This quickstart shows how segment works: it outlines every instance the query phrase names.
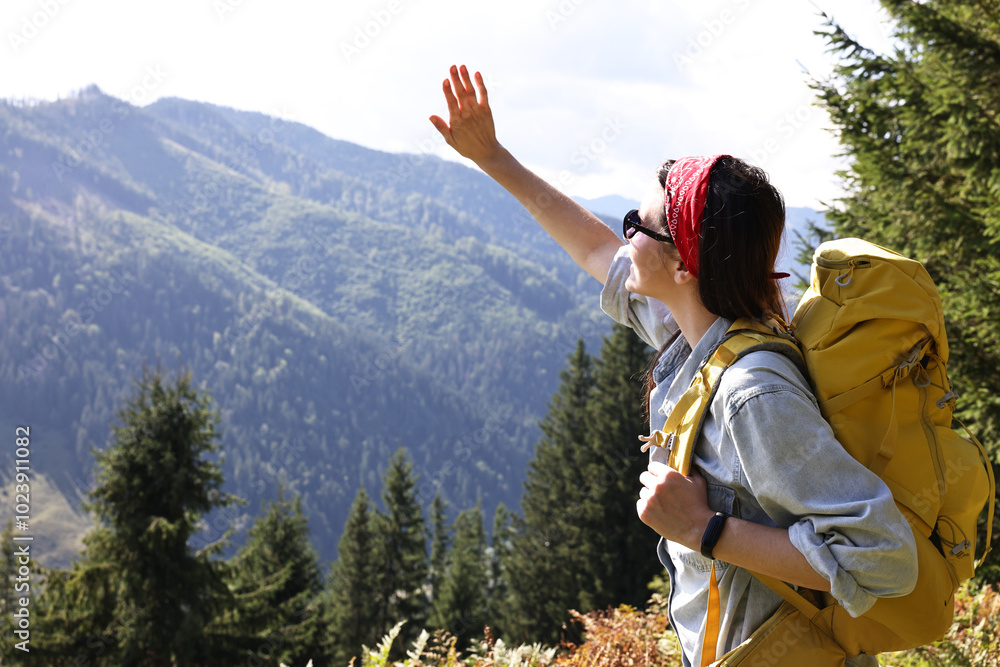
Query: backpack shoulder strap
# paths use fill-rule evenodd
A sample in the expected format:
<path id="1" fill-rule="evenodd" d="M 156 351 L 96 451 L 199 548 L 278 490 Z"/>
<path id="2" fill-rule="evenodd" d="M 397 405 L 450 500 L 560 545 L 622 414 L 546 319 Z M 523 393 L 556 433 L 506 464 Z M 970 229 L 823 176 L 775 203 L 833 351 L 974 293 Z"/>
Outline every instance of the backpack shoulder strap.
<path id="1" fill-rule="evenodd" d="M 797 342 L 788 332 L 778 325 L 771 327 L 749 319 L 742 318 L 733 323 L 715 352 L 695 375 L 691 385 L 678 401 L 662 429 L 645 439 L 644 451 L 651 445 L 666 447 L 670 451 L 668 465 L 688 476 L 694 448 L 710 405 L 718 389 L 720 379 L 725 370 L 749 353 L 761 350 L 775 351 L 785 355 L 806 375 L 805 362 Z M 815 604 L 783 581 L 754 572 L 752 574 L 811 620 L 817 618 L 820 610 Z"/>
<path id="2" fill-rule="evenodd" d="M 662 429 L 640 439 L 645 441 L 643 452 L 651 445 L 667 448 L 670 452 L 668 463 L 671 467 L 685 475 L 689 474 L 691 457 L 710 405 L 718 389 L 720 379 L 725 370 L 739 359 L 754 351 L 769 350 L 784 354 L 794 361 L 800 369 L 805 369 L 802 355 L 794 338 L 777 325 L 771 327 L 746 318 L 742 318 L 733 323 L 720 344 L 711 356 L 695 375 L 690 386 L 677 402 Z"/>

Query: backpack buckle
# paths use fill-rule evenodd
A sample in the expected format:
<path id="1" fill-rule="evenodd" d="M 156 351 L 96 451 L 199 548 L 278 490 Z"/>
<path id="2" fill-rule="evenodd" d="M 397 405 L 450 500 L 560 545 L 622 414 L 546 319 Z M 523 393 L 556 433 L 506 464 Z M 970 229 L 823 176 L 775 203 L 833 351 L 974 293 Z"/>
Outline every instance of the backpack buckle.
<path id="1" fill-rule="evenodd" d="M 648 436 L 639 434 L 638 439 L 644 443 L 641 447 L 639 451 L 644 452 L 648 451 L 651 446 L 661 447 L 665 449 L 669 452 L 672 450 L 673 444 L 676 437 L 675 433 L 665 434 L 662 430 L 657 430 Z"/>
<path id="2" fill-rule="evenodd" d="M 965 551 L 971 546 L 971 542 L 967 539 L 959 543 L 953 548 L 950 551 L 951 556 L 957 556 L 961 553 Z"/>

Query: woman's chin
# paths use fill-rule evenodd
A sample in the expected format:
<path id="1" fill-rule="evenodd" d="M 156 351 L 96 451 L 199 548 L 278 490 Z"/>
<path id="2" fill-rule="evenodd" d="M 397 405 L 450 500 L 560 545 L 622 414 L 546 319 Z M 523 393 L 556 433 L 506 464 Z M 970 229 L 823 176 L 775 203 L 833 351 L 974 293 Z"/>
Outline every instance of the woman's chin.
<path id="1" fill-rule="evenodd" d="M 637 282 L 631 274 L 626 278 L 624 285 L 625 288 L 628 292 L 635 293 L 636 291 Z"/>

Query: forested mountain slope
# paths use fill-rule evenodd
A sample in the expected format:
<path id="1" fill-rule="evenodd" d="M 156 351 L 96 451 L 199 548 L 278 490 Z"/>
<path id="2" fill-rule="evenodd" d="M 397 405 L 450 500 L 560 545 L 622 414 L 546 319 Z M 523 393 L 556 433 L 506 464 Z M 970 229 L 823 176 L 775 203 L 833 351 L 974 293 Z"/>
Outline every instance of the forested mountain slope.
<path id="1" fill-rule="evenodd" d="M 203 537 L 212 540 L 230 526 L 240 527 L 282 483 L 301 493 L 321 557 L 331 559 L 352 498 L 362 483 L 375 495 L 390 452 L 408 447 L 428 502 L 438 484 L 456 512 L 482 498 L 487 517 L 499 501 L 516 508 L 546 403 L 558 384 L 557 373 L 581 335 L 593 350 L 608 327 L 597 307 L 599 285 L 572 263 L 509 195 L 477 171 L 427 155 L 388 154 L 335 140 L 289 120 L 176 99 L 137 108 L 91 87 L 67 100 L 29 105 L 0 105 L 0 424 L 30 423 L 46 443 L 33 464 L 74 501 L 90 487 L 91 447 L 105 445 L 114 411 L 144 363 L 191 366 L 195 380 L 210 390 L 221 417 L 227 489 L 251 501 L 239 514 L 214 519 Z"/>
<path id="2" fill-rule="evenodd" d="M 510 198 L 475 171 L 429 157 L 389 155 L 338 142 L 291 122 L 172 99 L 137 109 L 91 88 L 71 99 L 32 106 L 0 107 L 0 253 L 2 264 L 0 367 L 3 422 L 31 424 L 46 442 L 34 463 L 68 494 L 86 492 L 92 447 L 105 444 L 113 412 L 143 362 L 192 366 L 195 378 L 209 388 L 220 412 L 229 488 L 250 500 L 247 513 L 275 494 L 280 480 L 301 493 L 322 555 L 331 559 L 349 504 L 360 483 L 374 489 L 391 451 L 407 446 L 430 497 L 436 481 L 455 506 L 516 504 L 541 415 L 567 351 L 583 333 L 593 341 L 604 330 L 592 298 L 582 305 L 576 270 L 551 247 L 514 252 L 529 236 L 538 237 Z M 204 537 L 211 538 L 239 516 L 215 520 Z"/>

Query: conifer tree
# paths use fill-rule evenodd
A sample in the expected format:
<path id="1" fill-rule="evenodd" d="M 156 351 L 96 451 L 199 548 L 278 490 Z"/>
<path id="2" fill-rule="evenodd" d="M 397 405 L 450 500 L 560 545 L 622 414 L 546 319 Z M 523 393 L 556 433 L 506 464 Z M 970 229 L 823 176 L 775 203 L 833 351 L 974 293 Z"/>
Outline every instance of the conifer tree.
<path id="1" fill-rule="evenodd" d="M 507 567 L 510 561 L 511 540 L 513 529 L 511 524 L 512 516 L 501 501 L 497 507 L 494 518 L 490 547 L 487 553 L 487 589 L 486 593 L 487 619 L 495 636 L 504 635 L 507 626 L 505 615 L 508 611 L 509 589 Z"/>
<path id="2" fill-rule="evenodd" d="M 215 508 L 230 505 L 235 499 L 219 490 L 223 480 L 219 464 L 207 458 L 218 453 L 215 413 L 207 396 L 192 389 L 190 372 L 180 372 L 171 384 L 160 370 L 144 368 L 130 400 L 119 412 L 111 447 L 96 453 L 96 485 L 84 506 L 100 523 L 85 539 L 84 554 L 69 572 L 52 573 L 47 582 L 41 624 L 52 630 L 39 648 L 71 660 L 82 654 L 94 664 L 166 665 L 175 664 L 206 665 L 236 657 L 226 647 L 204 641 L 204 629 L 231 601 L 220 575 L 220 564 L 210 559 L 218 548 L 195 552 L 187 545 L 201 517 Z"/>
<path id="3" fill-rule="evenodd" d="M 481 506 L 478 502 L 474 508 L 463 510 L 455 520 L 455 542 L 449 553 L 449 561 L 446 576 L 441 586 L 440 594 L 435 597 L 430 620 L 432 627 L 445 629 L 460 639 L 477 636 L 488 621 L 486 603 L 487 576 L 485 560 L 486 541 Z"/>
<path id="4" fill-rule="evenodd" d="M 380 600 L 382 604 L 379 631 L 384 634 L 400 620 L 408 621 L 399 635 L 407 646 L 425 624 L 428 604 L 424 586 L 427 580 L 428 569 L 425 525 L 416 485 L 417 480 L 404 449 L 399 449 L 391 459 L 383 478 L 383 500 L 386 511 L 380 515 L 378 523 L 379 538 L 384 548 L 382 566 Z"/>
<path id="5" fill-rule="evenodd" d="M 239 637 L 242 651 L 247 660 L 261 665 L 304 664 L 309 660 L 325 662 L 329 634 L 325 622 L 324 585 L 318 563 L 318 555 L 310 540 L 310 534 L 298 495 L 293 502 L 285 499 L 282 487 L 277 501 L 266 504 L 250 529 L 248 540 L 228 565 L 229 584 L 235 598 L 234 610 L 217 621 L 211 629 L 221 635 Z"/>
<path id="6" fill-rule="evenodd" d="M 588 563 L 588 585 L 581 593 L 581 607 L 602 608 L 623 603 L 641 607 L 648 598 L 648 582 L 663 569 L 655 553 L 658 535 L 639 520 L 635 507 L 639 489 L 639 476 L 647 466 L 649 456 L 641 451 L 638 436 L 648 433 L 649 425 L 644 409 L 645 388 L 642 376 L 652 350 L 628 328 L 615 323 L 610 336 L 604 338 L 600 356 L 595 362 L 593 391 L 589 403 L 588 449 L 593 455 L 584 468 L 582 485 L 585 489 L 589 539 L 596 555 Z"/>
<path id="7" fill-rule="evenodd" d="M 511 641 L 557 641 L 568 610 L 580 607 L 579 591 L 587 586 L 588 561 L 596 556 L 585 536 L 585 499 L 581 484 L 584 480 L 584 468 L 590 458 L 585 450 L 591 418 L 589 404 L 593 386 L 592 361 L 581 338 L 560 374 L 561 384 L 549 403 L 549 410 L 539 425 L 542 433 L 528 470 L 521 502 L 522 516 L 513 517 L 514 534 L 506 568 L 509 574 L 509 610 L 505 615 L 508 636 Z"/>
<path id="8" fill-rule="evenodd" d="M 333 643 L 331 649 L 334 665 L 347 665 L 353 656 L 360 659 L 362 645 L 373 647 L 381 638 L 378 625 L 381 608 L 380 594 L 383 557 L 381 545 L 373 526 L 375 510 L 363 485 L 354 500 L 338 547 L 338 560 L 332 565 L 329 580 L 329 607 L 328 626 Z"/>
<path id="9" fill-rule="evenodd" d="M 839 236 L 860 236 L 923 262 L 941 293 L 950 346 L 948 368 L 958 398 L 958 414 L 998 456 L 1000 434 L 1000 338 L 995 331 L 1000 305 L 1000 257 L 996 250 L 1000 234 L 1000 42 L 1000 13 L 994 4 L 977 0 L 883 0 L 882 4 L 893 19 L 896 48 L 886 55 L 871 51 L 830 20 L 826 36 L 832 50 L 840 54 L 841 62 L 831 77 L 814 85 L 835 126 L 850 164 L 842 174 L 848 194 L 829 212 Z M 992 580 L 998 579 L 998 553 L 994 547 Z"/>
<path id="10" fill-rule="evenodd" d="M 1000 13 L 975 0 L 940 1 L 887 0 L 882 3 L 894 20 L 899 49 L 887 55 L 868 50 L 831 21 L 826 39 L 843 58 L 831 80 L 816 83 L 821 100 L 839 130 L 838 134 L 851 163 L 843 176 L 849 193 L 831 213 L 838 233 L 866 238 L 923 261 L 941 292 L 951 347 L 949 370 L 962 396 L 959 405 L 966 420 L 976 425 L 984 442 L 997 442 L 1000 435 L 1000 377 L 993 371 L 1000 366 L 1000 340 L 995 331 L 995 313 L 1000 312 L 1000 256 L 994 251 L 1000 231 L 1000 125 L 996 110 L 1000 108 Z"/>
<path id="11" fill-rule="evenodd" d="M 432 596 L 436 596 L 445 575 L 446 570 L 451 530 L 447 522 L 446 511 L 446 503 L 438 490 L 435 494 L 431 506 L 431 547 L 428 580 Z"/>
<path id="12" fill-rule="evenodd" d="M 646 466 L 646 456 L 640 453 L 638 437 L 649 429 L 643 409 L 644 387 L 640 377 L 649 360 L 650 349 L 629 329 L 617 324 L 603 343 L 600 359 L 592 360 L 580 342 L 561 375 L 562 384 L 551 402 L 549 412 L 540 424 L 543 434 L 530 467 L 522 500 L 523 518 L 514 517 L 515 533 L 503 558 L 510 594 L 506 613 L 502 614 L 510 638 L 515 641 L 557 641 L 570 609 L 584 611 L 625 603 L 640 605 L 648 598 L 647 584 L 661 568 L 655 554 L 656 536 L 636 517 L 635 504 L 639 488 L 638 477 Z"/>

